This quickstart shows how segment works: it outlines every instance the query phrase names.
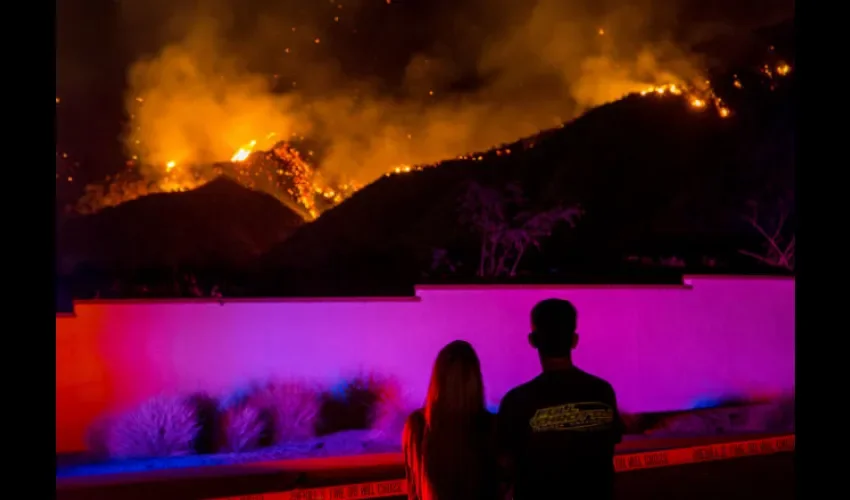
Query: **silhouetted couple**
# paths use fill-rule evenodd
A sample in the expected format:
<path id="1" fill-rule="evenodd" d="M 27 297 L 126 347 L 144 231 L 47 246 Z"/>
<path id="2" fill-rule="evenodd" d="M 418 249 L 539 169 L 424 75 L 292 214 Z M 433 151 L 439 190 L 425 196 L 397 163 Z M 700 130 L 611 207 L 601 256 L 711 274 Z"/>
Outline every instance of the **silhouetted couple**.
<path id="1" fill-rule="evenodd" d="M 613 496 L 614 467 L 613 460 L 615 446 L 622 438 L 622 429 L 613 388 L 609 383 L 574 367 L 570 354 L 578 343 L 576 310 L 569 301 L 550 299 L 538 303 L 531 312 L 532 331 L 528 341 L 539 353 L 543 372 L 534 379 L 511 390 L 503 397 L 496 417 L 487 411 L 479 360 L 471 344 L 456 340 L 441 349 L 434 365 L 424 408 L 410 415 L 406 423 L 403 440 L 409 499 L 414 500 L 546 500 L 556 498 L 607 499 Z"/>

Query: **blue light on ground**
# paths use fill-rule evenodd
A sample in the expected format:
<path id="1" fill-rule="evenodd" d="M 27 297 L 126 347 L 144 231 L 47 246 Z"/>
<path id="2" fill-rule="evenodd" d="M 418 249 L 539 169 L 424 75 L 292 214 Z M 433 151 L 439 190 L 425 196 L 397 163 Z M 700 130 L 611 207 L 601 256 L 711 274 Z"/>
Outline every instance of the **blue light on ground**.
<path id="1" fill-rule="evenodd" d="M 145 472 L 169 469 L 180 469 L 213 466 L 246 464 L 257 462 L 311 457 L 346 456 L 368 453 L 379 453 L 396 452 L 398 447 L 394 440 L 382 441 L 372 441 L 367 438 L 368 433 L 359 431 L 351 432 L 266 448 L 250 452 L 182 456 L 176 457 L 99 461 L 71 458 L 65 459 L 57 456 L 56 478 L 64 478 Z"/>
<path id="2" fill-rule="evenodd" d="M 104 475 L 150 471 L 168 469 L 175 469 L 232 464 L 234 459 L 225 456 L 205 455 L 193 455 L 193 456 L 162 458 L 123 460 L 67 466 L 64 467 L 57 465 L 56 472 L 56 478 L 62 478 Z"/>
<path id="3" fill-rule="evenodd" d="M 724 396 L 710 396 L 698 399 L 694 402 L 690 409 L 706 409 L 733 406 L 747 401 L 747 398 L 726 395 Z"/>

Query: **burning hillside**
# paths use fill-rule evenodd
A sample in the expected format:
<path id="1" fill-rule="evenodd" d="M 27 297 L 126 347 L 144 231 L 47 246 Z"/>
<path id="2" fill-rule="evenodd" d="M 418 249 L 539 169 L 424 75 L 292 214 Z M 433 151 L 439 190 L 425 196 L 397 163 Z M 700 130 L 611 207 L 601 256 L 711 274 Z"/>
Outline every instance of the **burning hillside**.
<path id="1" fill-rule="evenodd" d="M 226 176 L 235 180 L 245 187 L 272 195 L 306 220 L 312 220 L 327 208 L 339 202 L 360 186 L 344 184 L 331 185 L 323 180 L 321 176 L 292 144 L 285 142 L 280 142 L 267 151 L 254 151 L 255 142 L 238 150 L 229 161 L 203 165 L 180 165 L 173 161 L 166 163 L 164 170 L 153 179 L 140 175 L 138 167 L 131 163 L 127 171 L 101 184 L 88 186 L 85 194 L 78 202 L 76 210 L 85 214 L 98 212 L 102 209 L 154 193 L 181 192 L 193 189 L 221 176 Z"/>
<path id="2" fill-rule="evenodd" d="M 704 14 L 680 12 L 679 5 L 613 5 L 597 8 L 579 0 L 536 0 L 532 2 L 476 1 L 437 6 L 427 2 L 363 2 L 344 0 L 312 3 L 277 1 L 242 10 L 231 0 L 196 3 L 173 0 L 146 2 L 121 2 L 120 8 L 134 37 L 149 38 L 127 61 L 123 144 L 128 161 L 120 172 L 89 188 L 76 205 L 79 212 L 90 213 L 151 193 L 189 190 L 224 174 L 253 189 L 269 193 L 310 221 L 366 184 L 387 174 L 402 173 L 453 158 L 481 159 L 492 147 L 563 125 L 591 109 L 636 93 L 650 99 L 683 99 L 696 112 L 713 112 L 734 120 L 737 93 L 752 80 L 736 77 L 720 59 L 696 47 L 718 36 L 717 25 L 707 25 Z M 791 68 L 770 51 L 766 39 L 748 27 L 733 28 L 726 22 L 723 33 L 744 34 L 730 42 L 738 52 L 755 53 L 762 81 L 786 76 Z M 57 182 L 80 182 L 79 177 L 60 168 L 57 155 Z M 56 109 L 72 109 L 71 101 L 59 93 Z M 510 154 L 505 146 L 491 151 Z M 404 26 L 421 26 L 414 34 Z M 735 66 L 754 66 L 750 59 Z"/>
<path id="3" fill-rule="evenodd" d="M 75 209 L 82 213 L 94 213 L 104 208 L 154 193 L 186 191 L 202 185 L 222 175 L 229 176 L 248 188 L 270 194 L 308 221 L 316 218 L 325 210 L 338 204 L 374 178 L 356 179 L 324 176 L 321 164 L 314 159 L 315 153 L 304 141 L 304 137 L 294 137 L 290 140 L 273 142 L 279 136 L 274 132 L 270 132 L 262 138 L 251 140 L 233 152 L 230 161 L 206 164 L 182 164 L 173 159 L 160 166 L 140 165 L 137 155 L 128 164 L 128 169 L 101 184 L 89 186 Z M 734 113 L 728 104 L 715 93 L 709 80 L 700 80 L 697 85 L 680 82 L 632 89 L 627 95 L 637 95 L 653 99 L 681 99 L 695 112 L 713 112 L 722 118 L 730 118 Z M 762 79 L 758 84 L 775 88 L 777 81 L 791 73 L 791 65 L 776 59 L 755 69 Z M 457 158 L 478 161 L 491 154 L 499 156 L 512 154 L 511 148 L 502 146 L 485 152 L 460 154 Z M 436 163 L 428 165 L 397 164 L 385 166 L 384 175 L 402 174 L 440 164 Z M 743 85 L 737 75 L 731 75 L 731 87 L 742 91 Z M 533 139 L 519 143 L 524 147 L 533 147 Z M 269 149 L 260 149 L 260 144 L 270 144 Z"/>

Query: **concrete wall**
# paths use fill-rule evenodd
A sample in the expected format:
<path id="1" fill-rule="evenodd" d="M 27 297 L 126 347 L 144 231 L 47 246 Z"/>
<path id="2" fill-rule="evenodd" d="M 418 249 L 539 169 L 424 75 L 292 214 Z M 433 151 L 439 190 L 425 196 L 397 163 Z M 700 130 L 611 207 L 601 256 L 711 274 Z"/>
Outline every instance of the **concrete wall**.
<path id="1" fill-rule="evenodd" d="M 536 352 L 527 345 L 528 312 L 537 301 L 554 296 L 571 300 L 578 307 L 580 341 L 574 357 L 578 365 L 613 382 L 623 412 L 641 412 L 686 409 L 721 397 L 768 395 L 794 390 L 794 280 L 785 278 L 689 277 L 682 286 L 475 286 L 419 287 L 415 298 L 376 299 L 252 300 L 100 301 L 76 302 L 74 315 L 61 315 L 56 318 L 57 376 L 57 451 L 82 450 L 86 428 L 101 414 L 130 406 L 157 394 L 197 390 L 224 391 L 246 381 L 273 376 L 301 378 L 333 383 L 361 371 L 395 375 L 404 385 L 412 402 L 422 401 L 436 351 L 453 339 L 470 340 L 480 355 L 489 404 L 496 405 L 503 394 L 512 387 L 535 376 L 539 369 Z"/>

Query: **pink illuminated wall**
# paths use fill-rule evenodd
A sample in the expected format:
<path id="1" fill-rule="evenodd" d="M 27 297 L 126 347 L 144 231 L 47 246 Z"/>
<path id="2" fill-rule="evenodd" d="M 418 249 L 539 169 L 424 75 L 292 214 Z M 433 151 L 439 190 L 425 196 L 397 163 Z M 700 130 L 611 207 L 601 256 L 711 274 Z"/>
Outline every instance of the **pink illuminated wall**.
<path id="1" fill-rule="evenodd" d="M 529 309 L 538 301 L 553 296 L 571 300 L 579 310 L 580 343 L 574 355 L 578 366 L 609 379 L 617 391 L 621 408 L 629 413 L 690 408 L 702 401 L 729 396 L 776 394 L 794 389 L 794 280 L 779 278 L 690 277 L 683 286 L 655 287 L 488 286 L 420 287 L 414 299 L 265 300 L 237 301 L 96 301 L 75 303 L 75 315 L 56 316 L 57 378 L 57 452 L 83 449 L 85 429 L 101 414 L 132 405 L 159 393 L 201 390 L 222 391 L 249 380 L 273 376 L 310 379 L 332 383 L 363 370 L 394 375 L 403 383 L 413 404 L 423 399 L 432 362 L 440 347 L 455 339 L 469 340 L 481 356 L 489 403 L 496 404 L 508 389 L 535 376 L 539 369 L 536 353 L 527 343 Z"/>

